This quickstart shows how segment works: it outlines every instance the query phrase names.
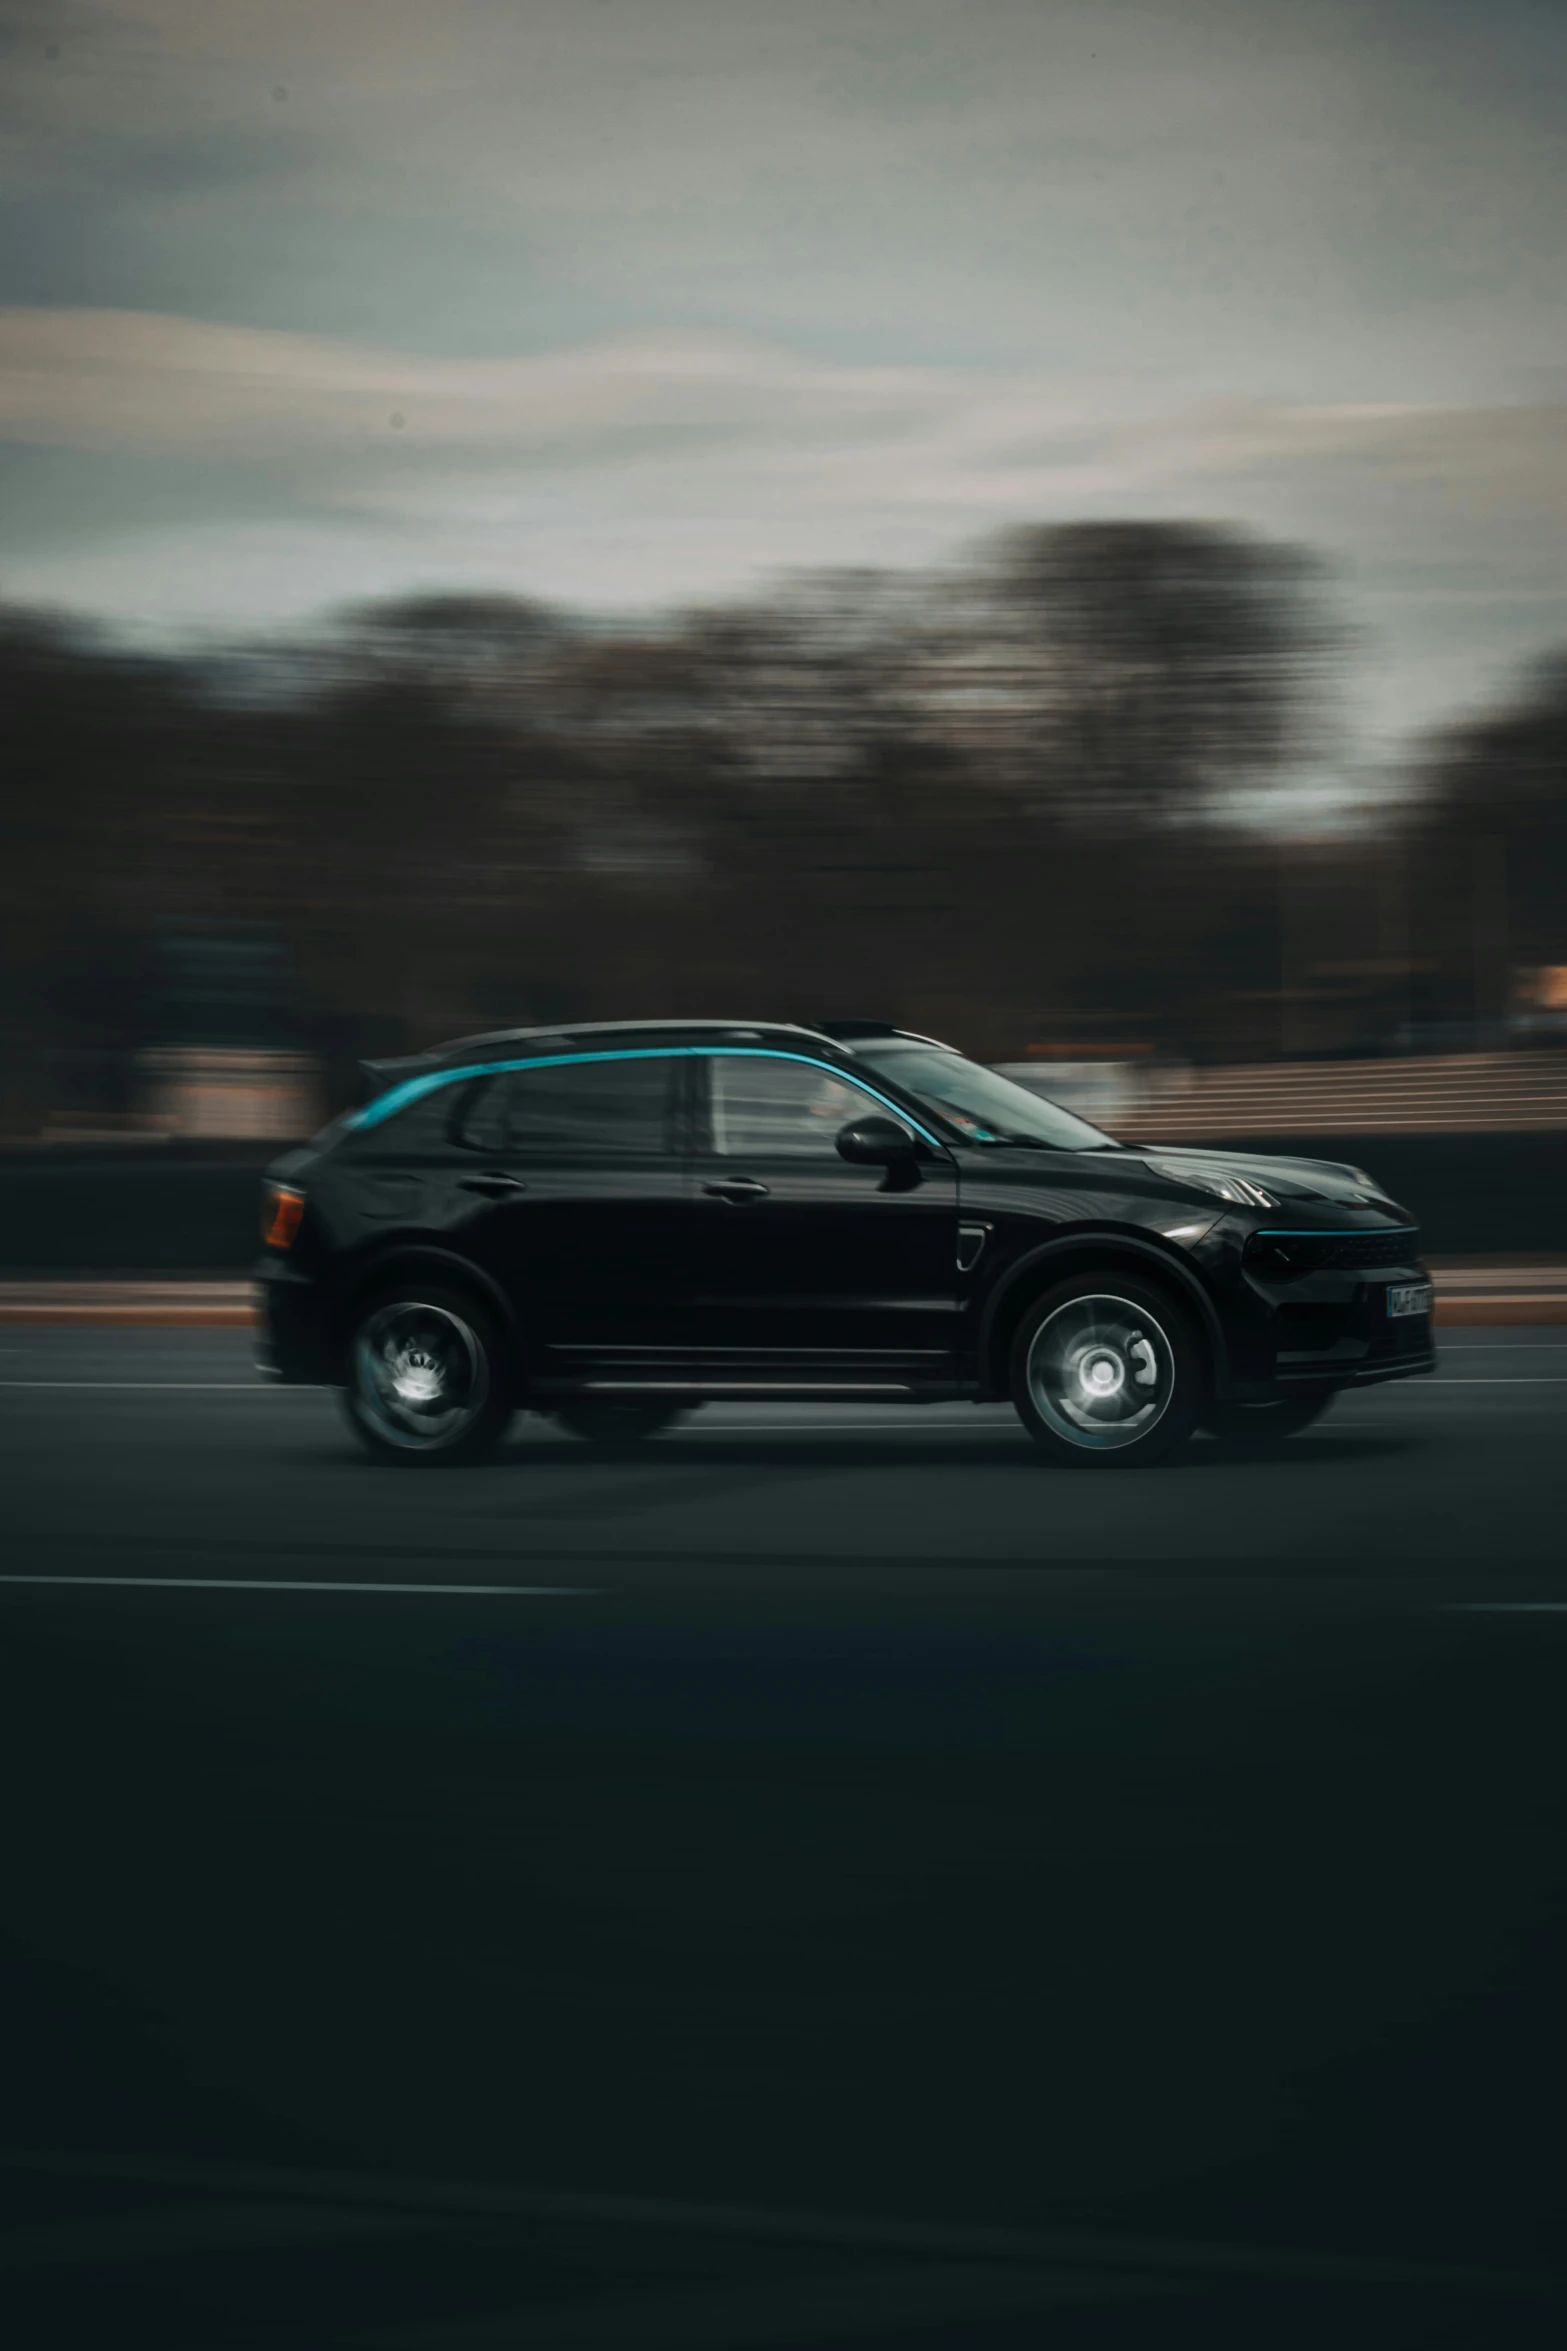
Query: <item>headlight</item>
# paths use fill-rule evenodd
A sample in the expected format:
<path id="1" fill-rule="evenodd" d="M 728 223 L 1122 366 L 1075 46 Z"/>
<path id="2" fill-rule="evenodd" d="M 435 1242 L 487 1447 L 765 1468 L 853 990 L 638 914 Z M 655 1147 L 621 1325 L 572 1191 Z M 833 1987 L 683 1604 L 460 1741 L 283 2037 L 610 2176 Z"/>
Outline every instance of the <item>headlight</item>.
<path id="1" fill-rule="evenodd" d="M 1149 1159 L 1145 1162 L 1153 1172 L 1175 1183 L 1204 1191 L 1232 1204 L 1273 1209 L 1280 1204 L 1263 1186 L 1233 1170 L 1205 1166 L 1199 1167 L 1179 1162 Z"/>

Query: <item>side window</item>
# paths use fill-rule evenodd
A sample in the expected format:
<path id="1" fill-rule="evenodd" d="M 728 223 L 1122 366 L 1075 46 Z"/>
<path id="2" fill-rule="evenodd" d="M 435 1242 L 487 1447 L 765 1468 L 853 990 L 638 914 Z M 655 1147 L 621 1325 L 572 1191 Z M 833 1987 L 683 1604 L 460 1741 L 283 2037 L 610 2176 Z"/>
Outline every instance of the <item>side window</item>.
<path id="1" fill-rule="evenodd" d="M 722 1056 L 710 1062 L 713 1144 L 717 1154 L 733 1157 L 834 1156 L 837 1134 L 849 1123 L 881 1110 L 881 1106 L 859 1089 L 821 1068 L 801 1062 L 744 1056 Z"/>
<path id="2" fill-rule="evenodd" d="M 507 1105 L 510 1081 L 503 1075 L 493 1075 L 472 1081 L 458 1090 L 458 1097 L 451 1110 L 450 1138 L 463 1148 L 493 1159 L 503 1156 L 507 1141 Z"/>
<path id="3" fill-rule="evenodd" d="M 453 1106 L 453 1089 L 441 1085 L 367 1129 L 362 1142 L 375 1157 L 443 1151 L 447 1146 Z"/>
<path id="4" fill-rule="evenodd" d="M 508 1082 L 509 1149 L 513 1155 L 644 1156 L 669 1152 L 671 1072 L 679 1065 L 669 1057 L 546 1065 L 514 1072 Z"/>

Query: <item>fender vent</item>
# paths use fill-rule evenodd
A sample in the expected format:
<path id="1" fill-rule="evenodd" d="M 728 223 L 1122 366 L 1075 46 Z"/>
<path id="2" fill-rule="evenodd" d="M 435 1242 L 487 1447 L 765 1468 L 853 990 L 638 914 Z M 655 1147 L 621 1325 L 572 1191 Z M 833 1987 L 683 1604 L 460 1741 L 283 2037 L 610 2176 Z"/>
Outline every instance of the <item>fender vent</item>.
<path id="1" fill-rule="evenodd" d="M 962 1222 L 958 1228 L 957 1265 L 960 1272 L 967 1273 L 976 1266 L 985 1246 L 991 1227 L 983 1222 Z"/>

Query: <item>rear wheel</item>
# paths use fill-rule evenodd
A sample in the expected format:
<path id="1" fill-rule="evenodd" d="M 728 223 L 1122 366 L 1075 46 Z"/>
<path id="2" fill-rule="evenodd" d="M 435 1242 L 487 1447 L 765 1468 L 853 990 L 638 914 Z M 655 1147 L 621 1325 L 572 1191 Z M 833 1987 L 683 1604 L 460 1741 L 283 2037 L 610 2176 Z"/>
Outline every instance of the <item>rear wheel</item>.
<path id="1" fill-rule="evenodd" d="M 631 1449 L 679 1420 L 689 1408 L 670 1403 L 663 1403 L 580 1399 L 554 1409 L 554 1420 L 573 1434 L 599 1448 L 608 1450 Z"/>
<path id="2" fill-rule="evenodd" d="M 1043 1453 L 1056 1463 L 1082 1467 L 1132 1466 L 1167 1460 L 1185 1444 L 1196 1422 L 1203 1380 L 1199 1342 L 1179 1304 L 1162 1288 L 1116 1271 L 1073 1278 L 1044 1295 L 1025 1314 L 1012 1343 L 1010 1385 L 1015 1408 Z"/>
<path id="3" fill-rule="evenodd" d="M 413 1278 L 380 1291 L 357 1308 L 347 1347 L 342 1401 L 350 1427 L 373 1459 L 392 1467 L 470 1466 L 494 1450 L 512 1413 L 498 1330 L 485 1308 L 462 1291 Z"/>
<path id="4" fill-rule="evenodd" d="M 1335 1392 L 1331 1390 L 1316 1395 L 1291 1397 L 1276 1401 L 1259 1403 L 1210 1402 L 1202 1409 L 1200 1425 L 1216 1437 L 1239 1449 L 1264 1449 L 1313 1425 L 1326 1412 Z"/>

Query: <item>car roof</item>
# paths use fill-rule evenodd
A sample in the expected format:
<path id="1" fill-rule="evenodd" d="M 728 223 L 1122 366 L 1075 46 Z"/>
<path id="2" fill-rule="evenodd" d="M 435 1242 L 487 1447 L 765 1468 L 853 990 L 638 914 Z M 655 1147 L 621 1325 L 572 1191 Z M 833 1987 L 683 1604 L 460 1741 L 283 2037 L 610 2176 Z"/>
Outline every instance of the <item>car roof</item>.
<path id="1" fill-rule="evenodd" d="M 376 1093 L 414 1076 L 429 1074 L 486 1056 L 612 1047 L 620 1041 L 645 1047 L 653 1043 L 780 1043 L 832 1054 L 848 1054 L 850 1050 L 824 1033 L 792 1023 L 701 1020 L 656 1020 L 633 1022 L 564 1022 L 545 1027 L 511 1028 L 468 1035 L 445 1042 L 420 1054 L 362 1061 L 360 1068 Z"/>
<path id="2" fill-rule="evenodd" d="M 502 1029 L 461 1036 L 419 1054 L 363 1061 L 359 1066 L 375 1095 L 412 1077 L 463 1065 L 480 1055 L 610 1048 L 620 1040 L 645 1047 L 651 1044 L 771 1043 L 854 1059 L 857 1044 L 897 1042 L 940 1046 L 942 1041 L 874 1020 L 845 1019 L 824 1022 L 818 1026 L 776 1021 L 654 1020 L 623 1022 L 564 1022 L 546 1026 Z"/>
<path id="3" fill-rule="evenodd" d="M 958 1050 L 944 1041 L 921 1032 L 908 1031 L 890 1023 L 865 1019 L 834 1019 L 820 1024 L 820 1032 L 852 1052 L 857 1045 L 873 1043 L 915 1044 L 935 1047 L 949 1052 Z"/>
<path id="4" fill-rule="evenodd" d="M 462 1037 L 434 1049 L 430 1058 L 437 1063 L 470 1057 L 477 1050 L 489 1051 L 513 1046 L 524 1047 L 575 1046 L 591 1041 L 600 1044 L 623 1037 L 645 1042 L 653 1038 L 673 1040 L 755 1042 L 774 1035 L 829 1046 L 835 1041 L 825 1033 L 791 1023 L 762 1021 L 666 1020 L 625 1022 L 564 1022 L 536 1028 L 500 1030 Z"/>

